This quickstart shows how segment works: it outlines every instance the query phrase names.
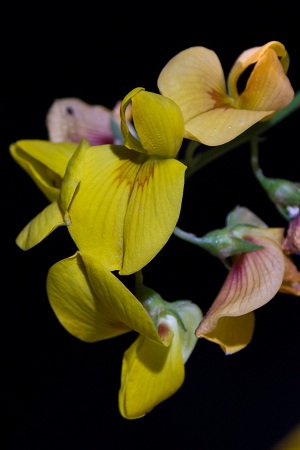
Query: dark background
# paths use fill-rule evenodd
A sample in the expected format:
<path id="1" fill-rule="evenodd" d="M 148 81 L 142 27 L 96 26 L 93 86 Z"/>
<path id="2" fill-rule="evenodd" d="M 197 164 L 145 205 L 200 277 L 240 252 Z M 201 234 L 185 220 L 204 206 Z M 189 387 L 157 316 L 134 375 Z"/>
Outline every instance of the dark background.
<path id="1" fill-rule="evenodd" d="M 218 346 L 205 340 L 200 340 L 186 365 L 186 380 L 179 391 L 143 418 L 129 422 L 120 416 L 117 403 L 122 356 L 135 337 L 134 333 L 95 344 L 86 344 L 69 335 L 58 322 L 49 305 L 45 290 L 47 271 L 53 263 L 74 253 L 74 248 L 64 229 L 58 229 L 36 247 L 25 253 L 13 242 L 19 231 L 48 203 L 32 181 L 9 155 L 9 144 L 20 139 L 47 139 L 45 116 L 52 102 L 61 97 L 78 97 L 91 104 L 101 104 L 111 108 L 133 88 L 140 86 L 157 93 L 157 78 L 164 65 L 178 52 L 190 46 L 201 45 L 213 49 L 218 55 L 226 74 L 242 50 L 278 39 L 285 45 L 291 57 L 289 77 L 296 91 L 300 87 L 299 32 L 293 21 L 293 11 L 272 13 L 264 18 L 258 10 L 231 17 L 228 10 L 213 6 L 200 12 L 191 7 L 183 12 L 163 14 L 158 10 L 150 14 L 145 5 L 142 12 L 123 11 L 121 15 L 116 7 L 97 12 L 82 4 L 81 9 L 63 17 L 59 6 L 42 11 L 18 11 L 17 15 L 4 17 L 11 25 L 2 38 L 1 152 L 2 212 L 2 294 L 1 431 L 2 449 L 69 449 L 162 448 L 182 445 L 184 449 L 197 448 L 203 450 L 269 450 L 300 421 L 300 325 L 300 298 L 280 294 L 256 312 L 256 327 L 252 343 L 240 353 L 226 357 Z M 287 225 L 253 178 L 249 161 L 249 147 L 244 145 L 205 168 L 186 183 L 179 226 L 200 236 L 209 231 L 224 226 L 226 215 L 237 205 L 247 206 L 271 226 Z M 187 298 L 197 303 L 205 313 L 217 294 L 226 276 L 226 271 L 219 261 L 201 250 L 172 236 L 164 249 L 144 270 L 145 282 L 169 301 Z M 265 135 L 261 148 L 260 163 L 266 175 L 299 180 L 299 111 Z"/>

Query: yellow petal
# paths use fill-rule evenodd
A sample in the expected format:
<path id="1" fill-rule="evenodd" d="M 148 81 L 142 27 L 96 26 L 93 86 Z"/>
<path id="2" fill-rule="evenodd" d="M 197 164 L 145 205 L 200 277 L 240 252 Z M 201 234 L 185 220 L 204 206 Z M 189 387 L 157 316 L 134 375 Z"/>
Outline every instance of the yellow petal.
<path id="1" fill-rule="evenodd" d="M 57 202 L 54 202 L 49 205 L 39 214 L 27 224 L 24 228 L 19 234 L 16 239 L 17 244 L 21 249 L 26 250 L 30 249 L 39 243 L 51 233 L 55 229 L 60 226 L 65 225 L 64 218 L 60 208 L 59 207 Z"/>
<path id="2" fill-rule="evenodd" d="M 166 158 L 175 158 L 179 151 L 183 140 L 184 132 L 184 123 L 181 111 L 177 104 L 171 100 L 156 93 L 148 92 L 141 88 L 136 88 L 129 93 L 124 99 L 121 106 L 122 131 L 124 135 L 126 147 L 150 155 L 157 155 Z M 139 140 L 134 137 L 130 132 L 125 116 L 125 112 L 130 100 L 132 103 L 132 115 L 135 128 Z"/>
<path id="3" fill-rule="evenodd" d="M 143 153 L 145 152 L 142 146 L 140 141 L 131 131 L 128 123 L 128 119 L 126 115 L 129 107 L 132 114 L 132 107 L 131 100 L 132 102 L 132 97 L 136 95 L 140 92 L 145 90 L 144 88 L 138 87 L 129 92 L 124 98 L 121 103 L 120 109 L 121 127 L 122 134 L 124 138 L 124 142 L 127 148 Z"/>
<path id="4" fill-rule="evenodd" d="M 141 142 L 143 149 L 150 155 L 158 155 L 164 158 L 175 158 L 179 151 L 183 140 L 184 132 L 184 123 L 181 111 L 177 104 L 171 100 L 158 94 L 144 91 L 140 91 L 139 93 L 132 97 L 132 111 L 135 128 Z"/>
<path id="5" fill-rule="evenodd" d="M 23 250 L 28 250 L 39 243 L 58 227 L 64 225 L 70 226 L 70 219 L 68 209 L 81 178 L 83 170 L 83 164 L 85 153 L 85 149 L 88 145 L 87 141 L 82 140 L 75 153 L 70 159 L 62 184 L 58 201 L 52 203 L 33 219 L 26 226 L 17 237 L 16 242 Z"/>
<path id="6" fill-rule="evenodd" d="M 133 330 L 160 344 L 160 338 L 150 317 L 142 305 L 117 277 L 105 268 L 100 262 L 100 258 L 96 259 L 87 255 L 74 254 L 76 255 L 56 263 L 49 271 L 47 281 L 47 291 L 50 303 L 61 324 L 73 335 L 86 342 L 93 342 L 117 336 Z"/>
<path id="7" fill-rule="evenodd" d="M 26 171 L 50 202 L 58 200 L 61 185 L 67 165 L 71 157 L 74 153 L 78 145 L 73 143 L 52 143 L 48 141 L 40 140 L 20 140 L 10 146 L 10 154 L 21 167 Z"/>
<path id="8" fill-rule="evenodd" d="M 226 355 L 233 354 L 243 349 L 251 342 L 253 335 L 255 323 L 255 316 L 253 312 L 248 313 L 240 316 L 231 317 L 227 316 L 219 318 L 216 328 L 204 335 L 201 334 L 197 337 L 203 337 L 206 339 L 219 345 Z"/>
<path id="9" fill-rule="evenodd" d="M 121 146 L 103 146 L 101 147 L 91 147 L 86 150 L 83 175 L 69 210 L 70 224 L 69 231 L 80 250 L 96 255 L 101 254 L 102 262 L 109 270 L 122 270 L 122 274 L 136 272 L 156 255 L 169 238 L 176 224 L 180 211 L 183 191 L 185 166 L 177 160 L 148 159 L 145 155 L 127 149 Z"/>
<path id="10" fill-rule="evenodd" d="M 182 357 L 180 341 L 177 320 L 171 316 L 167 316 L 168 325 L 172 324 L 174 334 L 172 342 L 169 347 L 157 344 L 141 336 L 139 336 L 129 349 L 125 352 L 122 365 L 121 386 L 119 393 L 119 407 L 121 415 L 127 419 L 135 419 L 143 416 L 149 412 L 157 405 L 171 396 L 180 388 L 184 380 L 184 365 Z"/>
<path id="11" fill-rule="evenodd" d="M 124 227 L 124 257 L 120 274 L 126 275 L 136 272 L 146 265 L 149 261 L 153 259 L 166 243 L 170 237 L 175 227 L 178 220 L 181 208 L 184 184 L 184 175 L 186 168 L 183 164 L 176 160 L 169 159 L 159 160 L 151 158 L 142 165 L 140 167 L 135 179 L 127 209 Z"/>
<path id="12" fill-rule="evenodd" d="M 88 142 L 84 139 L 82 139 L 76 151 L 70 160 L 66 170 L 60 194 L 59 204 L 64 214 L 67 225 L 71 223 L 68 214 L 68 210 L 76 190 L 82 178 L 84 169 L 84 165 L 86 150 L 89 146 Z"/>
<path id="13" fill-rule="evenodd" d="M 285 262 L 283 253 L 281 247 L 277 241 L 266 237 L 268 230 L 262 229 L 255 229 L 251 235 L 251 241 L 264 247 L 263 249 L 238 255 L 234 259 L 233 265 L 217 297 L 197 328 L 196 333 L 197 337 L 204 337 L 213 332 L 215 337 L 219 318 L 224 317 L 235 317 L 244 315 L 262 306 L 272 299 L 279 290 L 282 283 L 285 267 Z M 272 230 L 269 235 L 272 236 Z M 222 326 L 220 329 L 222 333 Z"/>
<path id="14" fill-rule="evenodd" d="M 95 255 L 101 255 L 101 262 L 110 270 L 118 270 L 122 267 L 124 247 L 124 222 L 133 184 L 141 164 L 138 157 L 146 158 L 144 155 L 130 151 L 124 147 L 99 146 L 86 149 L 83 175 L 69 210 L 70 225 L 68 229 L 79 250 Z"/>

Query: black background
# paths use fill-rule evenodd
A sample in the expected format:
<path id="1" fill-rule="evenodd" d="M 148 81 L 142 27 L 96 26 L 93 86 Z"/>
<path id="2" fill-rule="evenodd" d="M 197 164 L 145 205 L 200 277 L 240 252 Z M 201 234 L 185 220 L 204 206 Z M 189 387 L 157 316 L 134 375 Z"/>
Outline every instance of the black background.
<path id="1" fill-rule="evenodd" d="M 69 335 L 59 324 L 50 307 L 45 290 L 47 271 L 54 262 L 73 254 L 74 248 L 64 229 L 58 229 L 36 247 L 24 253 L 13 242 L 19 231 L 48 203 L 32 181 L 9 155 L 9 144 L 20 139 L 47 139 L 45 116 L 50 105 L 56 98 L 77 97 L 91 104 L 101 104 L 111 108 L 133 88 L 140 86 L 158 93 L 156 81 L 161 70 L 173 55 L 190 46 L 201 45 L 212 49 L 219 55 L 225 74 L 243 50 L 275 40 L 281 41 L 290 53 L 291 62 L 288 75 L 296 91 L 300 86 L 299 32 L 293 21 L 293 11 L 273 13 L 263 18 L 259 10 L 242 12 L 231 18 L 230 11 L 212 6 L 201 11 L 185 4 L 185 11 L 163 13 L 159 10 L 150 13 L 144 4 L 141 11 L 126 10 L 120 14 L 116 5 L 104 11 L 81 5 L 79 10 L 63 16 L 59 6 L 35 11 L 19 11 L 2 19 L 10 21 L 9 31 L 3 32 L 1 66 L 2 76 L 1 125 L 2 216 L 2 296 L 1 429 L 3 449 L 68 449 L 163 448 L 175 446 L 205 450 L 269 450 L 300 421 L 300 298 L 280 294 L 256 312 L 256 327 L 251 345 L 235 355 L 225 356 L 217 345 L 201 339 L 186 365 L 186 378 L 182 389 L 143 418 L 129 422 L 119 415 L 117 401 L 123 353 L 135 338 L 134 333 L 95 344 L 86 344 Z M 271 226 L 287 225 L 255 181 L 250 168 L 248 146 L 244 145 L 205 168 L 186 183 L 179 226 L 200 236 L 209 231 L 224 226 L 226 215 L 237 205 L 247 206 Z M 220 289 L 227 272 L 220 262 L 203 251 L 172 236 L 164 249 L 144 270 L 145 282 L 169 301 L 187 298 L 197 303 L 205 313 Z M 299 180 L 299 135 L 300 112 L 296 113 L 265 134 L 261 149 L 260 163 L 266 175 Z"/>

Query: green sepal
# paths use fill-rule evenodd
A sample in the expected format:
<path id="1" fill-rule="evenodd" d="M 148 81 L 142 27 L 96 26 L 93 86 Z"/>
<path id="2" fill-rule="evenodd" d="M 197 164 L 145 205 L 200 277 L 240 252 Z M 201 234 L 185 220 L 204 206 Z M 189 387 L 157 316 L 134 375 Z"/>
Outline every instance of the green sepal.
<path id="1" fill-rule="evenodd" d="M 241 253 L 254 251 L 262 249 L 263 247 L 255 244 L 241 237 L 247 235 L 247 228 L 255 228 L 254 226 L 247 224 L 242 224 L 215 230 L 208 233 L 202 237 L 197 239 L 197 245 L 209 252 L 211 254 L 223 260 L 233 255 Z"/>

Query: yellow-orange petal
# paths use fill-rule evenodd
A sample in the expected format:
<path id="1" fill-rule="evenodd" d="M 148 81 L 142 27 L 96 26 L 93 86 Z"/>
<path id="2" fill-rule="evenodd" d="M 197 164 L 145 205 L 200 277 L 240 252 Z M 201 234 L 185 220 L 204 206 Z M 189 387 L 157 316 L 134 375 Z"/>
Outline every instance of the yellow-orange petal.
<path id="1" fill-rule="evenodd" d="M 253 110 L 274 112 L 283 108 L 289 104 L 294 99 L 294 91 L 288 78 L 286 75 L 275 51 L 271 48 L 266 51 L 260 58 L 255 65 L 247 82 L 246 87 L 240 96 L 236 106 L 242 109 L 249 109 Z"/>
<path id="2" fill-rule="evenodd" d="M 241 134 L 253 125 L 268 116 L 270 112 L 263 111 L 245 110 L 230 108 L 216 108 L 202 114 L 194 117 L 185 123 L 185 135 L 187 139 L 197 140 L 202 143 L 209 146 L 216 146 L 224 144 L 232 140 Z"/>
<path id="3" fill-rule="evenodd" d="M 282 66 L 285 74 L 287 72 L 289 65 L 289 56 L 286 50 L 284 45 L 278 41 L 271 41 L 266 44 L 262 46 L 259 46 L 248 49 L 241 53 L 233 65 L 229 73 L 227 82 L 228 86 L 228 94 L 236 99 L 238 96 L 238 80 L 241 75 L 249 66 L 253 65 L 270 49 L 272 49 L 280 60 Z"/>
<path id="4" fill-rule="evenodd" d="M 179 106 L 183 114 L 185 125 L 196 116 L 220 106 L 221 105 L 228 104 L 224 74 L 221 64 L 215 52 L 204 47 L 198 46 L 189 48 L 180 52 L 169 61 L 162 70 L 157 81 L 158 88 L 161 94 L 175 101 Z"/>
<path id="5" fill-rule="evenodd" d="M 232 317 L 228 316 L 220 317 L 215 328 L 210 332 L 204 334 L 197 332 L 198 338 L 203 337 L 206 339 L 219 345 L 226 355 L 233 354 L 245 348 L 251 341 L 253 336 L 255 324 L 255 316 L 253 312 L 252 312 L 239 316 Z"/>

